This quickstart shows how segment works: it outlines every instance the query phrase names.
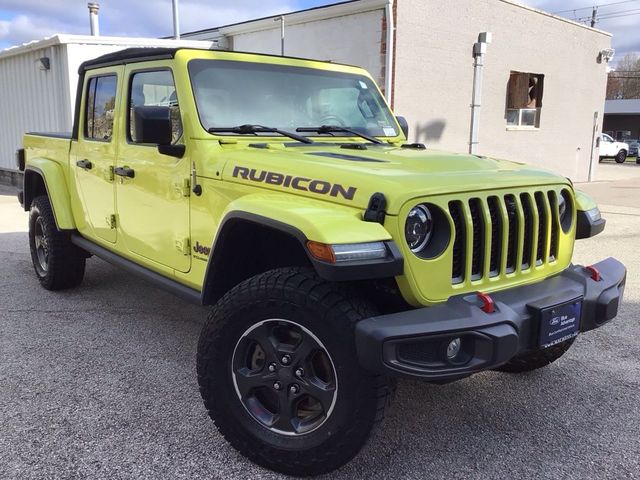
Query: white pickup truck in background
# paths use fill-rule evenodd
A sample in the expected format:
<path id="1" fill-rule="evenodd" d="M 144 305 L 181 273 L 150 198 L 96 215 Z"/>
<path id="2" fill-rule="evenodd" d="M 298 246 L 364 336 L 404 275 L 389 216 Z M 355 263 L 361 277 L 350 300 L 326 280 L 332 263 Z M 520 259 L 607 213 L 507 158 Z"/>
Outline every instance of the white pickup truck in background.
<path id="1" fill-rule="evenodd" d="M 599 147 L 599 155 L 600 161 L 605 158 L 614 158 L 617 163 L 624 163 L 629 151 L 629 145 L 626 143 L 618 142 L 608 135 L 603 133 L 600 138 Z"/>

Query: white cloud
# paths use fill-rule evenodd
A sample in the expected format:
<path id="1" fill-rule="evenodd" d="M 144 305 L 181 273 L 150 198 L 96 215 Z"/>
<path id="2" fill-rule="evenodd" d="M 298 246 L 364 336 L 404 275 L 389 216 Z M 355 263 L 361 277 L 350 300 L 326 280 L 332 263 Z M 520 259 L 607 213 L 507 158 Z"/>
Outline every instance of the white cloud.
<path id="1" fill-rule="evenodd" d="M 0 0 L 0 9 L 5 17 L 9 14 L 9 20 L 0 20 L 0 48 L 35 40 L 56 33 L 89 34 L 87 0 Z M 172 35 L 172 17 L 171 0 L 96 0 L 101 3 L 100 16 L 101 33 L 105 35 L 161 37 Z M 298 9 L 303 0 L 180 0 L 181 31 L 185 32 L 209 28 Z M 640 50 L 640 30 L 637 26 L 640 15 L 627 14 L 619 17 L 606 19 L 606 15 L 631 9 L 637 4 L 629 3 L 599 8 L 599 14 L 603 17 L 596 27 L 614 33 L 613 46 L 618 52 L 616 57 L 620 58 L 627 52 Z M 523 3 L 551 12 L 575 9 L 561 14 L 571 19 L 582 19 L 591 16 L 591 8 L 583 9 L 589 3 L 584 0 L 519 0 Z M 338 0 L 326 0 L 327 4 Z"/>
<path id="2" fill-rule="evenodd" d="M 593 4 L 601 4 L 597 12 L 597 22 L 595 27 L 613 34 L 612 44 L 616 51 L 616 59 L 622 58 L 627 52 L 640 52 L 640 30 L 638 26 L 640 19 L 640 2 L 630 2 L 621 4 L 603 5 L 616 2 L 593 1 Z M 585 7 L 590 4 L 584 0 L 518 0 L 528 5 L 554 13 L 556 12 L 569 19 L 588 23 L 592 13 L 592 7 Z"/>
<path id="3" fill-rule="evenodd" d="M 0 47 L 19 44 L 38 39 L 57 33 L 89 34 L 88 8 L 86 0 L 60 0 L 46 2 L 42 0 L 2 0 L 2 11 L 15 15 L 8 20 L 0 20 Z M 170 0 L 102 0 L 100 8 L 100 34 L 105 35 L 119 36 L 154 37 L 167 36 L 172 34 L 172 8 Z M 204 29 L 297 9 L 296 0 L 237 0 L 230 2 L 203 0 L 181 0 L 179 5 L 180 9 L 180 28 L 182 32 Z"/>
<path id="4" fill-rule="evenodd" d="M 39 18 L 33 18 L 26 15 L 19 15 L 9 20 L 0 20 L 0 41 L 12 44 L 18 44 L 27 42 L 36 39 L 51 35 L 65 26 L 50 21 L 46 22 Z"/>

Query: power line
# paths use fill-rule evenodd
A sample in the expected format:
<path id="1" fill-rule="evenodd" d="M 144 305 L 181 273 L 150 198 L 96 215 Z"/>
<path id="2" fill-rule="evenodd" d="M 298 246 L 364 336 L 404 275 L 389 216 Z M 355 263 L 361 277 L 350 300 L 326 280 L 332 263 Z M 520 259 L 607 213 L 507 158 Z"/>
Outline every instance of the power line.
<path id="1" fill-rule="evenodd" d="M 631 13 L 619 15 L 615 15 L 604 17 L 600 17 L 599 16 L 598 21 L 625 17 L 639 15 L 640 13 L 640 12 L 635 12 L 637 13 Z"/>
<path id="2" fill-rule="evenodd" d="M 576 8 L 560 11 L 551 12 L 554 14 L 567 13 L 575 12 L 581 10 L 586 10 L 598 7 L 598 8 L 603 7 L 622 4 L 631 3 L 640 0 L 624 0 L 626 1 L 621 1 L 608 3 L 606 4 L 594 5 L 583 7 Z"/>
<path id="3" fill-rule="evenodd" d="M 607 12 L 602 15 L 605 16 L 616 14 L 620 14 L 638 11 L 640 10 L 640 8 L 632 8 L 634 9 L 624 10 L 619 10 L 611 12 Z"/>
<path id="4" fill-rule="evenodd" d="M 640 8 L 635 9 L 623 11 L 612 12 L 601 15 L 596 15 L 595 19 L 597 20 L 597 21 L 604 20 L 610 18 L 617 18 L 627 16 L 635 15 L 640 13 Z M 585 22 L 594 19 L 593 14 L 592 16 L 579 18 L 577 21 L 583 21 Z"/>

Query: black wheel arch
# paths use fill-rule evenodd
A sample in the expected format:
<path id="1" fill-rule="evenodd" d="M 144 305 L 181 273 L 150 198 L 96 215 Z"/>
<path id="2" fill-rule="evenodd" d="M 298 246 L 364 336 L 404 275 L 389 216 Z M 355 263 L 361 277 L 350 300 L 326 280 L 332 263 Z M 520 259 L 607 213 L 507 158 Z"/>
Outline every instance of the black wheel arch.
<path id="1" fill-rule="evenodd" d="M 35 167 L 29 166 L 24 170 L 23 185 L 23 207 L 25 211 L 29 211 L 33 199 L 39 196 L 44 195 L 49 196 L 45 178 L 41 170 Z"/>
<path id="2" fill-rule="evenodd" d="M 300 230 L 287 224 L 265 217 L 247 212 L 232 212 L 226 216 L 221 223 L 208 260 L 202 292 L 202 304 L 212 305 L 234 286 L 253 276 L 272 269 L 287 266 L 313 266 L 305 248 L 306 238 Z"/>
<path id="3" fill-rule="evenodd" d="M 388 259 L 365 262 L 347 262 L 340 265 L 327 263 L 313 258 L 309 253 L 306 246 L 308 240 L 304 233 L 295 227 L 277 220 L 248 212 L 236 211 L 226 215 L 221 223 L 210 254 L 203 284 L 201 301 L 203 305 L 212 305 L 234 286 L 251 277 L 269 270 L 285 267 L 312 267 L 321 278 L 330 281 L 356 281 L 393 278 L 403 273 L 403 257 L 393 241 L 387 241 Z"/>

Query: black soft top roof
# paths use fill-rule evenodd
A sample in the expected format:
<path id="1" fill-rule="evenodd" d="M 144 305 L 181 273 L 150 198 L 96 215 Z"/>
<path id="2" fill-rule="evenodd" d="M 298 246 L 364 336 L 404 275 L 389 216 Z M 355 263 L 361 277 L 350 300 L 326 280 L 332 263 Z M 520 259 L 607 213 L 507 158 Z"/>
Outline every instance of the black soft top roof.
<path id="1" fill-rule="evenodd" d="M 78 70 L 80 74 L 90 69 L 115 65 L 161 59 L 174 58 L 175 54 L 180 48 L 146 47 L 140 47 L 136 48 L 129 48 L 103 55 L 94 59 L 83 62 Z"/>
<path id="2" fill-rule="evenodd" d="M 80 66 L 78 73 L 82 75 L 88 70 L 102 67 L 147 61 L 152 60 L 171 59 L 175 57 L 176 52 L 183 49 L 192 50 L 210 51 L 209 49 L 182 47 L 175 47 L 171 48 L 161 47 L 137 47 L 135 48 L 129 48 L 103 55 L 94 59 L 83 62 Z M 288 56 L 283 56 L 290 59 L 310 61 L 339 65 L 352 66 L 346 64 L 307 58 Z M 227 53 L 245 54 L 272 57 L 283 57 L 279 55 L 239 51 L 230 51 Z M 224 50 L 217 50 L 225 52 Z"/>

